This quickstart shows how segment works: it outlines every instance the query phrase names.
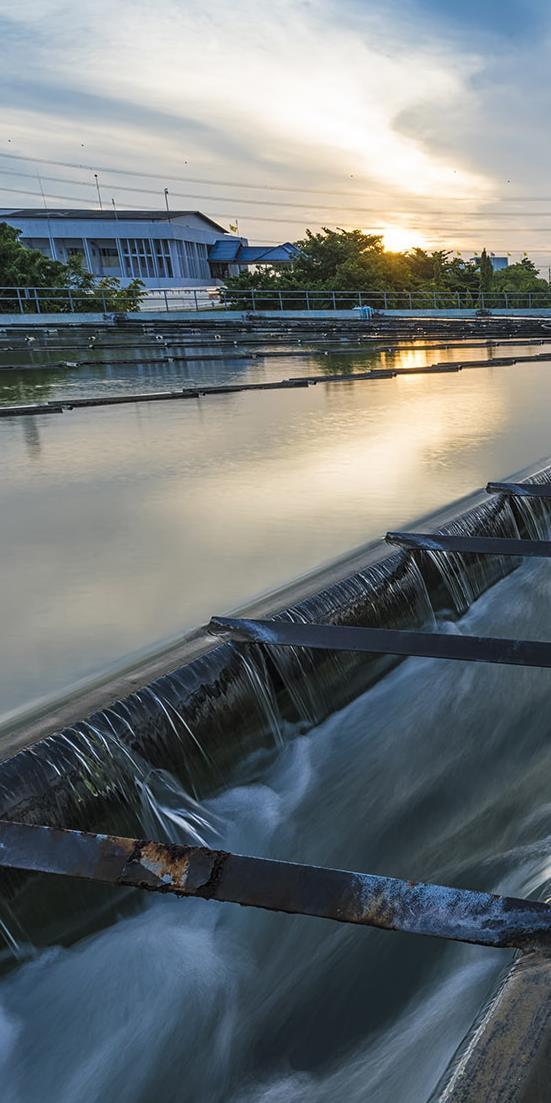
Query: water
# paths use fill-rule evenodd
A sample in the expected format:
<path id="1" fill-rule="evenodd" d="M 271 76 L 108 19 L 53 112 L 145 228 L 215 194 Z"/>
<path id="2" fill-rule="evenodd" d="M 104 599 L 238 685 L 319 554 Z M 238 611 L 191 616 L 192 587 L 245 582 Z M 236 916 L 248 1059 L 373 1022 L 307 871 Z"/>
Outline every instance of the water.
<path id="1" fill-rule="evenodd" d="M 18 351 L 4 351 L 0 345 L 0 405 L 35 403 L 85 397 L 176 390 L 196 383 L 205 386 L 223 383 L 267 383 L 291 377 L 362 372 L 373 369 L 425 367 L 437 363 L 456 363 L 465 359 L 489 364 L 494 357 L 539 354 L 549 346 L 513 344 L 470 347 L 468 340 L 464 347 L 437 347 L 432 352 L 425 341 L 420 341 L 418 350 L 406 341 L 406 348 L 368 350 L 360 339 L 340 343 L 340 352 L 335 349 L 338 341 L 308 340 L 285 353 L 285 346 L 267 340 L 252 350 L 237 340 L 235 351 L 241 358 L 232 357 L 232 349 L 214 342 L 207 348 L 199 346 L 151 344 L 147 347 L 112 349 L 70 349 L 59 352 L 31 347 Z M 92 362 L 79 367 L 48 366 L 80 359 Z M 6 364 L 36 365 L 13 371 L 2 370 Z M 264 358 L 259 350 L 276 351 L 278 356 Z M 200 359 L 201 352 L 214 354 L 222 359 Z M 323 350 L 324 343 L 328 346 L 326 351 L 306 353 L 310 345 Z M 176 358 L 180 355 L 199 357 L 186 363 Z"/>
<path id="2" fill-rule="evenodd" d="M 0 1071 L 6 1103 L 98 1103 L 288 1103 L 327 1103 L 340 1098 L 359 1103 L 424 1103 L 511 954 L 211 903 L 135 897 L 141 910 L 67 949 L 57 945 L 16 966 L 0 985 Z M 443 882 L 519 895 L 548 895 L 550 887 L 551 808 L 548 783 L 551 755 L 546 719 L 551 701 L 550 672 L 409 659 L 364 695 L 305 735 L 281 724 L 272 747 L 242 760 L 225 789 L 198 804 L 166 773 L 136 771 L 143 827 L 159 837 L 208 843 L 248 853 Z M 448 624 L 448 631 L 547 638 L 550 615 L 549 563 L 526 564 L 479 600 L 459 624 Z"/>
<path id="3" fill-rule="evenodd" d="M 550 363 L 538 362 L 431 377 L 419 375 L 369 382 L 327 384 L 303 391 L 218 396 L 196 402 L 87 410 L 0 422 L 1 601 L 4 629 L 0 643 L 0 709 L 4 717 L 136 655 L 307 571 L 447 503 L 491 478 L 499 478 L 549 453 L 548 404 L 551 397 Z M 265 363 L 279 375 L 290 374 L 278 360 Z M 293 360 L 292 373 L 306 374 L 307 363 Z M 210 367 L 216 379 L 224 369 Z M 253 361 L 250 371 L 265 370 Z"/>

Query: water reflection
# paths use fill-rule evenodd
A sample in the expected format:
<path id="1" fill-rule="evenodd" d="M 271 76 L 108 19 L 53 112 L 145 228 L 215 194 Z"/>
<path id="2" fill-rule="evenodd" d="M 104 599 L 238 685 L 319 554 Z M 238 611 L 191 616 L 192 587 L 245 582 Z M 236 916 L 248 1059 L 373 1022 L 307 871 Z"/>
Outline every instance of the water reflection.
<path id="1" fill-rule="evenodd" d="M 238 346 L 235 350 L 180 346 L 112 349 L 88 348 L 56 352 L 40 349 L 18 352 L 0 351 L 0 405 L 49 401 L 88 396 L 176 389 L 197 383 L 204 386 L 222 383 L 269 382 L 302 375 L 343 375 L 375 369 L 426 367 L 436 363 L 456 363 L 465 359 L 490 363 L 496 356 L 523 355 L 542 352 L 541 346 L 510 345 L 480 346 L 460 348 L 430 347 L 420 342 L 418 347 L 373 348 L 343 344 L 337 349 L 330 343 L 324 352 L 323 342 L 318 342 L 319 351 L 308 351 L 307 347 L 296 347 L 294 351 L 271 345 L 267 340 L 260 348 L 278 355 L 264 358 L 258 350 Z M 6 365 L 16 365 L 8 371 Z M 75 363 L 84 360 L 80 367 Z"/>
<path id="2" fill-rule="evenodd" d="M 215 613 L 227 610 L 399 525 L 403 525 L 482 484 L 530 463 L 548 451 L 549 364 L 537 363 L 436 376 L 402 376 L 390 381 L 329 384 L 302 391 L 217 396 L 196 402 L 106 408 L 0 422 L 0 499 L 2 568 L 0 594 L 6 627 L 0 645 L 0 702 L 4 712 L 58 689 L 133 652 L 180 633 Z M 291 373 L 276 359 L 278 376 Z"/>

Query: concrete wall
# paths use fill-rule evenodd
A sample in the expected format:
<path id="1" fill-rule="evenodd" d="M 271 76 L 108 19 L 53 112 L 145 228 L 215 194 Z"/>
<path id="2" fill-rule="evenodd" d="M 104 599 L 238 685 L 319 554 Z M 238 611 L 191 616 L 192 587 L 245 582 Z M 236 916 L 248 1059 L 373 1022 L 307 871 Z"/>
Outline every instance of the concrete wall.
<path id="1" fill-rule="evenodd" d="M 324 310 L 254 311 L 222 310 L 214 306 L 210 309 L 198 310 L 191 309 L 175 310 L 143 310 L 126 316 L 130 319 L 140 321 L 194 321 L 210 321 L 223 326 L 224 321 L 276 320 L 280 319 L 299 320 L 346 320 L 369 323 L 370 319 L 362 319 L 358 310 Z M 0 329 L 4 326 L 21 325 L 25 328 L 44 325 L 52 326 L 88 324 L 113 324 L 113 315 L 93 314 L 68 314 L 0 314 Z M 380 317 L 426 318 L 477 318 L 479 313 L 475 310 L 390 310 L 378 313 Z M 488 312 L 494 317 L 551 318 L 551 308 L 535 308 L 531 310 L 501 310 Z"/>

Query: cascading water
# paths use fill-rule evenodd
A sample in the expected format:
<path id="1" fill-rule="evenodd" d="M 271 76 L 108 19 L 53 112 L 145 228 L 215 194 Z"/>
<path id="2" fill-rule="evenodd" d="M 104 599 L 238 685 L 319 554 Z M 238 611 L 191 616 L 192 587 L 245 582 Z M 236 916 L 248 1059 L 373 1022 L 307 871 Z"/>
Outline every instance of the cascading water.
<path id="1" fill-rule="evenodd" d="M 408 660 L 393 670 L 391 660 L 226 644 L 16 757 L 25 770 L 3 766 L 0 804 L 28 818 L 221 847 L 261 855 L 477 887 L 519 895 L 548 892 L 551 870 L 547 778 L 551 754 L 543 718 L 551 702 L 549 672 Z M 509 955 L 463 947 L 189 900 L 152 899 L 95 886 L 60 886 L 43 877 L 26 884 L 14 874 L 3 895 L 0 928 L 12 966 L 0 989 L 0 1073 L 7 1102 L 147 1103 L 151 1100 L 203 1103 L 319 1103 L 340 1098 L 371 1103 L 424 1103 Z M 547 638 L 549 621 L 548 563 L 529 563 L 505 578 L 514 563 L 501 557 L 422 555 L 394 555 L 286 610 L 281 616 L 316 622 L 433 627 L 434 613 L 451 602 L 456 617 L 495 581 L 503 580 L 448 630 Z M 489 501 L 440 531 L 500 536 L 549 535 L 549 504 L 522 499 Z M 39 782 L 49 801 L 37 804 Z"/>
<path id="2" fill-rule="evenodd" d="M 327 1103 L 335 1099 L 376 1103 L 424 1103 L 510 954 L 197 901 L 133 895 L 134 915 L 120 903 L 119 920 L 68 949 L 39 951 L 13 969 L 0 988 L 0 1072 L 7 1103 L 75 1103 L 151 1103 L 253 1103 Z M 302 735 L 281 727 L 279 741 L 247 754 L 234 769 L 232 785 L 197 803 L 172 776 L 131 762 L 125 749 L 109 745 L 119 769 L 119 783 L 146 833 L 176 841 L 199 841 L 243 852 L 454 883 L 518 894 L 549 891 L 551 841 L 547 779 L 551 758 L 545 715 L 551 701 L 549 671 L 407 660 L 342 710 Z M 530 563 L 486 594 L 454 629 L 475 634 L 517 634 L 543 638 L 549 619 L 548 563 Z M 97 762 L 101 736 L 80 732 L 79 753 L 89 739 L 87 767 Z M 45 880 L 33 888 L 35 901 L 50 890 Z"/>

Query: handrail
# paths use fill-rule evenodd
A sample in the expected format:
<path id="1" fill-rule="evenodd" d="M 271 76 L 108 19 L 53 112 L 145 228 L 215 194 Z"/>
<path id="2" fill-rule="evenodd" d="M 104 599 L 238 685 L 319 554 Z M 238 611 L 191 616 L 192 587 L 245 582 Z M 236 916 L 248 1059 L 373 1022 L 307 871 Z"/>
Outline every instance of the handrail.
<path id="1" fill-rule="evenodd" d="M 308 312 L 313 310 L 362 309 L 382 310 L 465 309 L 483 311 L 493 309 L 515 310 L 545 308 L 551 309 L 551 291 L 517 292 L 458 291 L 409 289 L 392 291 L 375 288 L 358 291 L 307 289 L 287 289 L 276 286 L 272 289 L 237 289 L 207 284 L 202 287 L 154 287 L 145 289 L 143 299 L 137 310 L 160 310 L 167 313 L 177 309 L 239 309 L 248 311 L 301 309 Z M 69 287 L 13 287 L 0 285 L 0 323 L 2 312 L 40 313 L 63 306 L 63 312 L 82 312 L 82 301 L 98 299 L 104 312 L 113 312 L 109 292 L 98 286 L 87 291 Z"/>

